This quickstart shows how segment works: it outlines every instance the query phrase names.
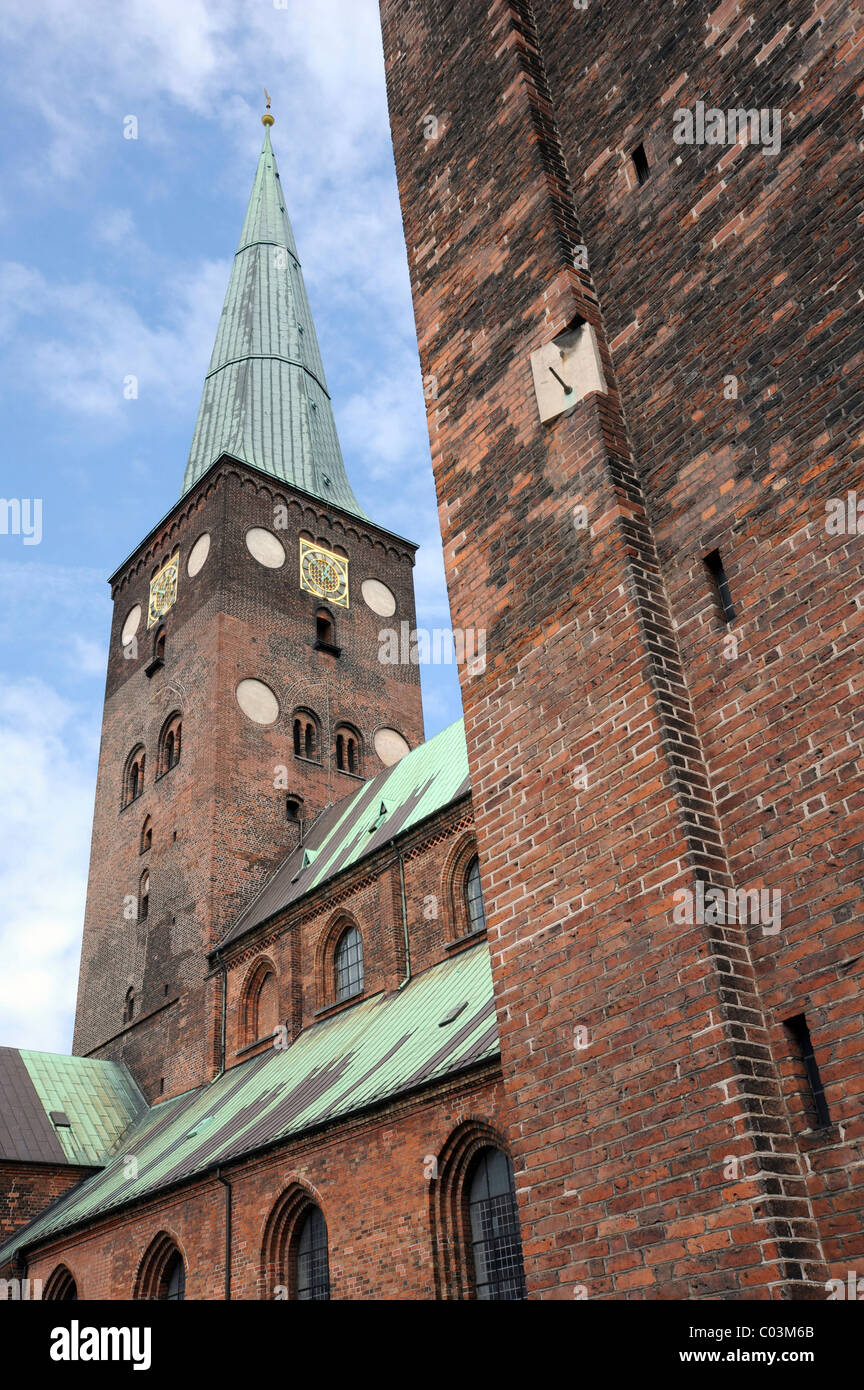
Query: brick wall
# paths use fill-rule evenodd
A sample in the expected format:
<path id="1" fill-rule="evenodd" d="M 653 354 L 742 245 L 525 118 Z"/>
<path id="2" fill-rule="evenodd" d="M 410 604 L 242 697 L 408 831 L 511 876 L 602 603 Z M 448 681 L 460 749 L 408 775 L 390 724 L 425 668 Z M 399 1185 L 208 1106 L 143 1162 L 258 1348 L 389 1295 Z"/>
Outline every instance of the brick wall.
<path id="1" fill-rule="evenodd" d="M 530 4 L 381 0 L 389 102 L 423 372 L 439 383 L 428 417 L 454 624 L 487 628 L 487 671 L 462 680 L 469 754 L 531 1294 L 543 1297 L 790 1297 L 823 1296 L 827 1265 L 862 1257 L 850 1181 L 860 1157 L 860 1016 L 852 1017 L 858 801 L 851 706 L 860 679 L 850 660 L 858 622 L 848 543 L 831 554 L 822 532 L 825 492 L 855 480 L 847 418 L 859 397 L 843 308 L 859 294 L 849 261 L 854 219 L 852 127 L 861 25 L 838 4 L 795 16 L 796 43 L 781 35 L 789 8 L 677 6 L 649 19 L 632 3 Z M 728 92 L 732 69 L 754 74 L 745 104 L 798 102 L 799 140 L 768 182 L 757 150 L 727 160 L 722 190 L 710 151 L 671 147 L 668 112 L 679 101 Z M 608 389 L 540 425 L 529 354 L 581 319 L 594 327 Z M 676 892 L 779 886 L 791 902 L 780 937 L 734 923 L 676 919 Z M 803 1104 L 781 1021 L 807 1006 L 834 1113 L 846 1127 L 802 1138 Z M 746 625 L 737 666 L 724 660 L 724 629 L 702 556 L 720 545 Z M 628 155 L 643 138 L 651 170 L 641 187 Z M 819 128 L 828 85 L 841 114 Z M 729 372 L 742 384 L 735 406 L 721 394 Z M 814 271 L 806 291 L 792 285 L 792 265 Z"/>
<path id="2" fill-rule="evenodd" d="M 92 1168 L 63 1165 L 40 1164 L 0 1161 L 0 1242 L 17 1229 L 31 1221 L 52 1201 L 75 1185 L 78 1181 L 92 1172 Z"/>

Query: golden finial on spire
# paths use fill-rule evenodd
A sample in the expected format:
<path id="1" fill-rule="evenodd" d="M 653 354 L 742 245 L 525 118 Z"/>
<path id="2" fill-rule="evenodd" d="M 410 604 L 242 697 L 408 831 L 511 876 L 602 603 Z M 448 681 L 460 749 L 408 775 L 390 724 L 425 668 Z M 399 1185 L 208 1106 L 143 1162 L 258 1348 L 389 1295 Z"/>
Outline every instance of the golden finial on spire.
<path id="1" fill-rule="evenodd" d="M 267 105 L 267 109 L 265 113 L 261 118 L 262 123 L 267 127 L 274 125 L 274 118 L 270 113 L 271 100 L 266 89 L 264 89 L 265 96 Z"/>

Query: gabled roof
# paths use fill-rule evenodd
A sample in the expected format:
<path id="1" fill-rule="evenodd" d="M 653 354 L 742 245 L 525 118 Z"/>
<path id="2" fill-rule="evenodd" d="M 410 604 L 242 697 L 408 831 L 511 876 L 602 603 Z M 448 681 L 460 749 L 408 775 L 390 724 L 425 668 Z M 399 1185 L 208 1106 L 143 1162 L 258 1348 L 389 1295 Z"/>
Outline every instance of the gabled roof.
<path id="1" fill-rule="evenodd" d="M 422 820 L 470 791 L 464 723 L 461 719 L 404 756 L 401 761 L 364 784 L 354 793 L 326 809 L 314 822 L 303 845 L 287 858 L 223 938 L 226 945 L 384 846 Z"/>
<path id="2" fill-rule="evenodd" d="M 73 1225 L 90 1220 L 268 1146 L 418 1088 L 498 1055 L 497 1027 L 488 947 L 483 942 L 428 970 L 391 994 L 375 996 L 308 1028 L 285 1051 L 272 1048 L 217 1078 L 206 1086 L 151 1108 L 130 1127 L 118 1152 L 103 1171 L 88 1177 L 0 1248 L 0 1267 L 22 1246 L 29 1247 Z M 125 1160 L 125 1155 L 135 1155 L 137 1172 Z"/>
<path id="3" fill-rule="evenodd" d="M 317 338 L 268 129 L 266 134 L 230 278 L 200 405 L 181 494 L 185 494 L 221 455 L 230 455 L 354 515 L 365 518 L 351 488 L 343 462 Z"/>
<path id="4" fill-rule="evenodd" d="M 125 1066 L 109 1061 L 0 1047 L 0 1160 L 88 1166 L 101 1166 L 131 1122 L 148 1107 Z"/>

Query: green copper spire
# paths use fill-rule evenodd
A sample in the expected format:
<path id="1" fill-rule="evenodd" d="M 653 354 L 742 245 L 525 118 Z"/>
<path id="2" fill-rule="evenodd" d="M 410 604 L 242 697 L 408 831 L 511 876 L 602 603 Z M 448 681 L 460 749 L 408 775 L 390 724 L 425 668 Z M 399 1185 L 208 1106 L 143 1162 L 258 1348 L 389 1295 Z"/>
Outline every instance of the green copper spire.
<path id="1" fill-rule="evenodd" d="M 312 316 L 270 140 L 271 117 L 267 115 L 265 137 L 221 315 L 184 478 L 184 495 L 222 454 L 228 454 L 360 517 L 364 515 L 347 480 Z"/>

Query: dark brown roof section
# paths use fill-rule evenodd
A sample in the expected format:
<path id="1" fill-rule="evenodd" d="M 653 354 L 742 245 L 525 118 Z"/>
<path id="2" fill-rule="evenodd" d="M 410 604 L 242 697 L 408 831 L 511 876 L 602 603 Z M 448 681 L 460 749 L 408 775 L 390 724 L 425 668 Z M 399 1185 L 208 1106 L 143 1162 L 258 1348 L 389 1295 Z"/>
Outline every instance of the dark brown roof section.
<path id="1" fill-rule="evenodd" d="M 68 1161 L 53 1124 L 49 1118 L 19 1051 L 9 1047 L 0 1047 L 0 1161 L 34 1162 L 65 1165 Z"/>

